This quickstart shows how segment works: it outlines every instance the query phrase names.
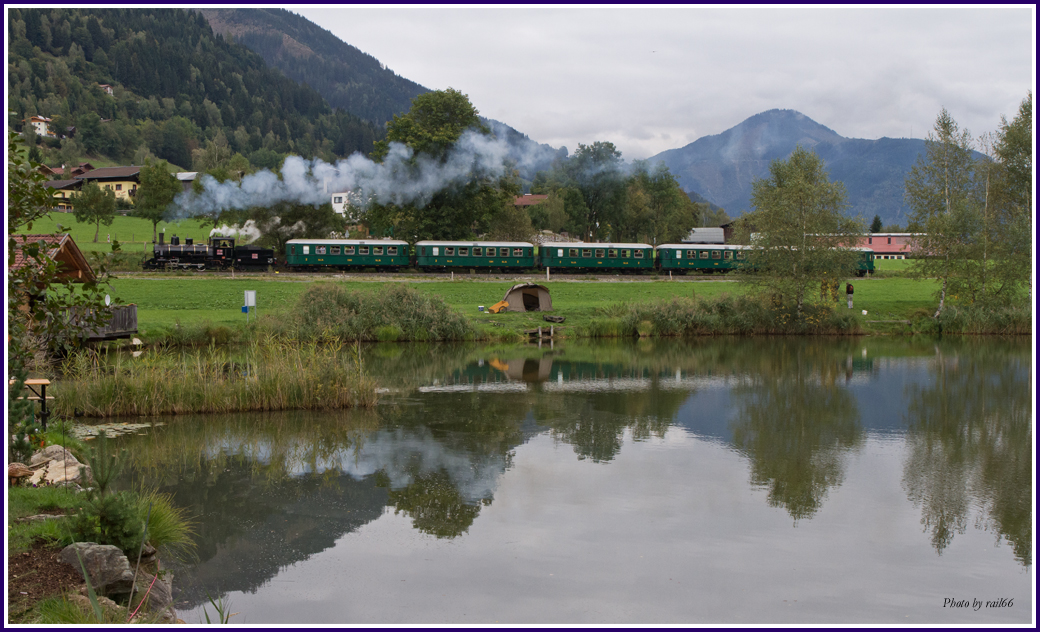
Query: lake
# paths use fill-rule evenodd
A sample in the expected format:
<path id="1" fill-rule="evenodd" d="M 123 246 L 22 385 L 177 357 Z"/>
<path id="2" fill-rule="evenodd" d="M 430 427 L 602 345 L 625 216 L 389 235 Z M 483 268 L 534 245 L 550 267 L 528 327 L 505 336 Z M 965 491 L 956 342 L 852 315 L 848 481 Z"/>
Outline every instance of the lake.
<path id="1" fill-rule="evenodd" d="M 514 347 L 467 345 L 377 345 L 364 348 L 365 368 L 385 389 L 375 410 L 168 417 L 144 434 L 117 439 L 129 451 L 123 485 L 156 485 L 196 517 L 196 560 L 162 560 L 172 570 L 179 617 L 195 624 L 215 615 L 207 597 L 227 599 L 236 624 L 517 624 L 683 624 L 959 624 L 1030 623 L 1033 609 L 1032 351 L 1029 340 L 864 338 L 707 338 L 703 340 L 571 341 Z"/>

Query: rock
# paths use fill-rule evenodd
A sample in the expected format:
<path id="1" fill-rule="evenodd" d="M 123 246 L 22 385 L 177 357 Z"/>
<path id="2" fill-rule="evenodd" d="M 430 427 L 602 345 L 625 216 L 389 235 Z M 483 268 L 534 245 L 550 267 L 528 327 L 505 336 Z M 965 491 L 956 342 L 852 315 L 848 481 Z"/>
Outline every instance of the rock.
<path id="1" fill-rule="evenodd" d="M 31 458 L 31 463 L 33 466 L 49 461 L 65 461 L 71 464 L 79 464 L 79 462 L 73 454 L 59 445 L 54 444 L 46 447 L 34 453 Z"/>
<path id="2" fill-rule="evenodd" d="M 80 557 L 87 571 L 87 579 L 98 594 L 107 595 L 129 593 L 133 580 L 133 574 L 127 558 L 118 547 L 93 543 L 78 542 L 65 547 L 59 555 L 59 560 L 71 565 L 82 573 Z"/>
<path id="3" fill-rule="evenodd" d="M 154 614 L 163 613 L 164 618 L 175 618 L 172 606 L 173 602 L 172 593 L 172 576 L 160 577 L 152 584 L 154 576 L 142 571 L 138 576 L 133 598 L 132 610 L 136 609 L 141 600 L 145 599 L 146 603 L 142 610 Z"/>
<path id="4" fill-rule="evenodd" d="M 91 479 L 92 475 L 90 467 L 86 465 L 82 465 L 78 462 L 74 463 L 67 461 L 52 460 L 47 467 L 44 477 L 44 483 L 50 485 L 54 485 L 68 481 L 76 483 Z M 84 470 L 81 474 L 81 469 Z"/>
<path id="5" fill-rule="evenodd" d="M 39 514 L 31 516 L 19 518 L 16 519 L 17 522 L 43 522 L 54 519 L 59 519 L 67 517 L 65 514 Z"/>
<path id="6" fill-rule="evenodd" d="M 105 596 L 97 595 L 97 603 L 108 616 L 105 618 L 114 621 L 124 621 L 126 618 L 126 609 Z M 68 601 L 79 607 L 92 616 L 94 612 L 92 603 L 86 594 L 86 586 L 84 585 L 80 590 L 80 594 L 73 594 L 68 597 Z"/>

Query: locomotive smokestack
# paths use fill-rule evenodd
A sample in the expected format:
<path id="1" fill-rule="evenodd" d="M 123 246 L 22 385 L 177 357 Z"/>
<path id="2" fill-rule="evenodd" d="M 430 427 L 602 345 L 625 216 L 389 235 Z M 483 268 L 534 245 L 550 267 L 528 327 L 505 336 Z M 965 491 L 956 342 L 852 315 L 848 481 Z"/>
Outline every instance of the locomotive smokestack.
<path id="1" fill-rule="evenodd" d="M 164 231 L 159 233 L 159 239 L 158 243 L 161 245 L 165 244 L 164 243 L 164 239 L 165 233 Z"/>

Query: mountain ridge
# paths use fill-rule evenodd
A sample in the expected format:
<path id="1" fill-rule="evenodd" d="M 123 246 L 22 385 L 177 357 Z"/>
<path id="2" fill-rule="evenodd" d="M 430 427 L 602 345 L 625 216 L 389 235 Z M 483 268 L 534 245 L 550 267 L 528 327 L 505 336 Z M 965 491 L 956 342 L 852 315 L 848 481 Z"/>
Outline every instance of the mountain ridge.
<path id="1" fill-rule="evenodd" d="M 851 214 L 868 220 L 878 214 L 886 224 L 906 224 L 909 209 L 903 199 L 905 177 L 925 147 L 924 140 L 883 138 L 875 140 L 847 138 L 796 110 L 772 109 L 757 114 L 718 134 L 703 137 L 680 148 L 667 150 L 649 158 L 650 162 L 663 162 L 677 178 L 684 189 L 694 191 L 711 202 L 725 208 L 730 216 L 736 217 L 750 209 L 751 184 L 754 179 L 768 177 L 769 165 L 774 160 L 786 158 L 798 145 L 814 151 L 823 159 L 832 181 L 842 181 L 846 187 Z"/>

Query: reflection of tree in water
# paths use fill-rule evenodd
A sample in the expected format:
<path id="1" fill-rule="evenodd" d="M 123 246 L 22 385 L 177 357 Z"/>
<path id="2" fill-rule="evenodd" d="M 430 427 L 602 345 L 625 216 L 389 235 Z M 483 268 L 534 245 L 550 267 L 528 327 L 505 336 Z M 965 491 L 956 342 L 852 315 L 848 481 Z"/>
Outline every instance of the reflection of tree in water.
<path id="1" fill-rule="evenodd" d="M 1024 565 L 1031 565 L 1032 511 L 1032 415 L 1029 349 L 1025 345 L 995 341 L 966 341 L 938 344 L 932 384 L 909 386 L 907 457 L 904 467 L 903 485 L 911 502 L 922 507 L 922 523 L 940 555 L 956 535 L 966 530 L 972 505 L 982 509 L 975 525 L 996 531 L 998 540 L 1006 537 L 1011 543 L 1016 558 Z"/>
<path id="2" fill-rule="evenodd" d="M 739 406 L 733 429 L 733 443 L 748 456 L 751 462 L 751 482 L 768 489 L 768 503 L 774 507 L 784 507 L 795 520 L 812 517 L 820 509 L 829 489 L 843 482 L 845 453 L 861 444 L 864 434 L 854 398 L 845 389 L 834 385 L 846 370 L 845 360 L 819 347 L 809 346 L 793 341 L 779 344 L 787 348 L 763 355 L 751 375 L 751 384 L 734 387 L 733 394 Z"/>
<path id="3" fill-rule="evenodd" d="M 641 441 L 654 437 L 663 437 L 682 404 L 689 396 L 689 392 L 658 390 L 656 380 L 649 390 L 623 393 L 615 392 L 588 394 L 564 394 L 544 395 L 535 414 L 549 426 L 554 440 L 572 445 L 579 459 L 590 459 L 594 462 L 608 462 L 614 459 L 621 449 L 626 431 L 630 431 L 632 440 Z"/>

